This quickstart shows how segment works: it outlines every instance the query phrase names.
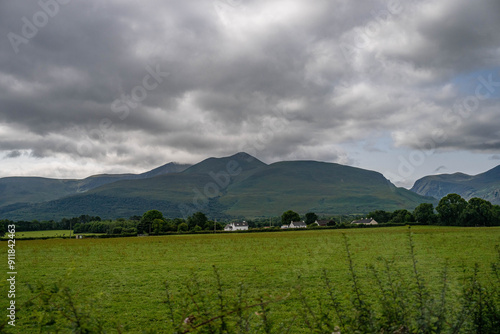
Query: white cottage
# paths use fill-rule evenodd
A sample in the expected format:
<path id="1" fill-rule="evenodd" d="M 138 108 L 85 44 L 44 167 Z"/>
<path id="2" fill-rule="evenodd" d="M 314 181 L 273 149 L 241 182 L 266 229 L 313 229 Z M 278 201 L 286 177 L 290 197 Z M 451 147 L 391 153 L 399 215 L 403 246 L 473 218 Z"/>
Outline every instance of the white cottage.
<path id="1" fill-rule="evenodd" d="M 294 222 L 292 221 L 289 226 L 289 228 L 307 228 L 307 226 L 304 221 Z"/>
<path id="2" fill-rule="evenodd" d="M 378 225 L 378 222 L 375 220 L 371 218 L 365 218 L 363 219 L 352 221 L 352 224 L 354 224 L 361 225 L 359 224 L 368 225 Z"/>
<path id="3" fill-rule="evenodd" d="M 241 222 L 234 222 L 226 225 L 224 228 L 225 231 L 233 231 L 244 230 L 248 230 L 248 223 L 245 221 Z"/>

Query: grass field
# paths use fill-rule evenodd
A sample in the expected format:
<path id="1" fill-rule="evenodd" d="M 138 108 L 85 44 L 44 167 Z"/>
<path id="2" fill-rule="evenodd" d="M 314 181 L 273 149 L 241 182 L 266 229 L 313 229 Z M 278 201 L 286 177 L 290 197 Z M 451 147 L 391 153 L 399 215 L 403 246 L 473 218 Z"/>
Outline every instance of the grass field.
<path id="1" fill-rule="evenodd" d="M 183 304 L 195 290 L 202 294 L 204 287 L 215 287 L 214 264 L 220 274 L 224 297 L 237 299 L 239 287 L 243 287 L 245 299 L 255 301 L 259 296 L 267 300 L 284 298 L 272 306 L 269 316 L 277 333 L 279 326 L 289 326 L 292 334 L 306 327 L 300 315 L 304 310 L 297 291 L 311 299 L 325 292 L 324 281 L 321 276 L 323 268 L 328 271 L 328 276 L 341 296 L 349 299 L 352 283 L 343 235 L 347 235 L 351 254 L 361 287 L 369 294 L 376 292 L 374 279 L 366 268 L 367 263 L 382 268 L 383 258 L 393 261 L 392 266 L 404 275 L 412 275 L 412 259 L 409 252 L 408 229 L 403 227 L 364 229 L 300 231 L 289 233 L 266 233 L 195 235 L 102 239 L 83 239 L 19 240 L 16 245 L 17 286 L 16 299 L 18 307 L 37 294 L 28 289 L 27 284 L 51 286 L 55 283 L 69 288 L 76 304 L 84 308 L 92 302 L 91 315 L 103 321 L 105 328 L 121 327 L 123 332 L 142 333 L 146 331 L 171 333 L 165 281 L 169 282 L 173 299 L 179 304 Z M 465 275 L 470 273 L 476 262 L 481 273 L 487 271 L 497 256 L 495 245 L 500 244 L 500 228 L 421 227 L 412 227 L 417 264 L 421 274 L 432 289 L 439 289 L 444 263 L 448 262 L 448 281 L 452 292 Z M 21 307 L 17 313 L 18 319 L 13 333 L 30 333 L 39 320 L 29 307 Z M 6 296 L 7 284 L 2 279 L 1 294 Z M 206 298 L 218 299 L 216 289 Z M 4 310 L 8 302 L 2 297 L 0 307 Z"/>
<path id="2" fill-rule="evenodd" d="M 70 235 L 73 237 L 76 235 L 70 230 L 47 230 L 45 231 L 35 231 L 17 232 L 16 235 L 16 239 L 31 238 L 42 238 L 46 237 L 50 238 L 65 237 L 69 237 Z M 94 235 L 90 233 L 86 234 L 83 235 Z"/>

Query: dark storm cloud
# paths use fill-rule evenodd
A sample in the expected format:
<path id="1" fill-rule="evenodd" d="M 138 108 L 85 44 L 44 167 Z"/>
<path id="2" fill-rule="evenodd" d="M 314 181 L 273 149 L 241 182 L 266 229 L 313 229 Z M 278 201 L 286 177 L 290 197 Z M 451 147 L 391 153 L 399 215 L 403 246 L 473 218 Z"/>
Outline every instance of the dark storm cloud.
<path id="1" fill-rule="evenodd" d="M 453 79 L 462 73 L 498 67 L 500 36 L 499 4 L 494 1 L 366 1 L 362 3 L 349 1 L 292 1 L 148 1 L 141 3 L 129 1 L 71 1 L 41 0 L 42 4 L 57 4 L 58 11 L 30 38 L 14 47 L 8 36 L 23 36 L 23 26 L 43 14 L 44 7 L 36 2 L 3 1 L 0 6 L 0 85 L 0 150 L 12 157 L 22 151 L 37 157 L 59 157 L 110 164 L 121 162 L 131 165 L 165 162 L 169 157 L 192 162 L 208 155 L 230 154 L 245 148 L 265 159 L 306 158 L 335 161 L 350 161 L 338 145 L 344 142 L 391 134 L 397 146 L 417 147 L 432 135 L 432 131 L 449 127 L 447 122 L 435 119 L 445 114 L 455 100 L 465 97 L 454 87 Z M 494 150 L 500 148 L 494 140 L 500 120 L 493 117 L 499 103 L 491 98 L 485 106 L 448 132 L 448 139 L 435 145 L 473 150 Z"/>
<path id="2" fill-rule="evenodd" d="M 11 151 L 4 157 L 9 158 L 16 158 L 21 156 L 23 154 L 19 151 L 15 150 L 16 151 Z"/>

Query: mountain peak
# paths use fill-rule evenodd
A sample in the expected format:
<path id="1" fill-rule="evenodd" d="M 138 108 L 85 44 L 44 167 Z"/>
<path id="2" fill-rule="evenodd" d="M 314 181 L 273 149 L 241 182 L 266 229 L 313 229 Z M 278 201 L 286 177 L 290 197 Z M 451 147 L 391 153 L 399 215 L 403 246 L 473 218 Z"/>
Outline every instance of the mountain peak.
<path id="1" fill-rule="evenodd" d="M 229 165 L 234 166 L 230 168 L 240 168 L 244 171 L 250 170 L 261 167 L 266 166 L 266 164 L 254 157 L 244 152 L 240 152 L 230 156 L 218 158 L 213 157 L 206 159 L 199 163 L 194 165 L 186 170 L 185 169 L 185 173 L 190 174 L 205 174 L 211 172 L 226 170 Z"/>
<path id="2" fill-rule="evenodd" d="M 192 166 L 188 164 L 182 164 L 175 162 L 171 162 L 166 164 L 165 164 L 147 172 L 140 174 L 140 176 L 145 177 L 152 177 L 166 174 L 171 173 L 179 173 L 185 170 L 190 167 Z"/>

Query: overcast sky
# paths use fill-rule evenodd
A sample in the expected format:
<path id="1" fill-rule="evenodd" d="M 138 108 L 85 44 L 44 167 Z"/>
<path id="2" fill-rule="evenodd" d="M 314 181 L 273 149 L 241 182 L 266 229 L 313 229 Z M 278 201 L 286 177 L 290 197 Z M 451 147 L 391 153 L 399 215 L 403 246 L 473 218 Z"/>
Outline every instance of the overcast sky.
<path id="1" fill-rule="evenodd" d="M 409 187 L 419 177 L 434 173 L 463 172 L 477 174 L 500 164 L 500 0 L 369 1 L 327 0 L 197 0 L 181 1 L 159 0 L 136 1 L 120 0 L 49 0 L 33 1 L 1 0 L 0 8 L 0 176 L 28 175 L 61 178 L 80 178 L 99 173 L 142 172 L 171 161 L 193 164 L 210 156 L 221 157 L 244 151 L 268 163 L 280 160 L 318 160 L 341 163 L 381 172 L 397 185 Z"/>

